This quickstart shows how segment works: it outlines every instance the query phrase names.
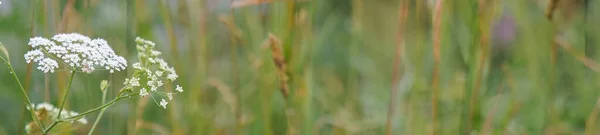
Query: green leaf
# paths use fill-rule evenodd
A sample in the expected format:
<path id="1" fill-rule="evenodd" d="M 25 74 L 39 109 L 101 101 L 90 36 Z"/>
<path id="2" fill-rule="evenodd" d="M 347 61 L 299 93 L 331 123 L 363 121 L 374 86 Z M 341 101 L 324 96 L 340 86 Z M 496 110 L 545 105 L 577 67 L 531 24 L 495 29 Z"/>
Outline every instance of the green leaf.
<path id="1" fill-rule="evenodd" d="M 5 56 L 7 63 L 10 62 L 9 59 L 9 54 L 5 46 L 0 42 L 0 51 L 4 56 L 5 54 Z"/>

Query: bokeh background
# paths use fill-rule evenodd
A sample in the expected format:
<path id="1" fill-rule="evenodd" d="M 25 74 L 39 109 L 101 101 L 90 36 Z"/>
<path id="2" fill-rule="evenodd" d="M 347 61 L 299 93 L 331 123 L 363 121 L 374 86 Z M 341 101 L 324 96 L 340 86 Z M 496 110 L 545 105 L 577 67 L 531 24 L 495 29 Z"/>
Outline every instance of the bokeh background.
<path id="1" fill-rule="evenodd" d="M 95 133 L 99 135 L 118 134 L 198 135 L 209 134 L 225 135 L 236 134 L 274 135 L 323 134 L 599 134 L 598 114 L 600 90 L 600 26 L 600 1 L 594 0 L 340 0 L 0 0 L 0 40 L 9 50 L 11 60 L 34 103 L 46 102 L 59 104 L 69 73 L 64 71 L 46 75 L 25 63 L 23 56 L 28 50 L 29 38 L 37 36 L 50 37 L 58 33 L 76 32 L 95 38 L 105 38 L 118 54 L 127 58 L 130 64 L 136 61 L 135 36 L 155 41 L 169 63 L 174 65 L 180 77 L 176 83 L 181 84 L 186 92 L 177 96 L 165 110 L 146 98 L 133 97 L 119 102 L 107 110 Z M 70 110 L 83 112 L 101 104 L 100 80 L 112 81 L 108 99 L 114 96 L 131 70 L 114 73 L 102 72 L 76 75 L 67 103 Z M 0 66 L 0 135 L 24 134 L 24 125 L 32 120 L 25 110 L 21 91 L 5 66 Z M 268 39 L 269 34 L 280 41 L 286 67 L 284 71 L 287 80 L 279 74 Z M 85 116 L 91 123 L 71 132 L 73 134 L 86 134 L 98 113 Z M 289 92 L 287 97 L 280 92 L 281 85 L 287 85 Z M 175 85 L 167 85 L 166 89 L 171 92 Z"/>

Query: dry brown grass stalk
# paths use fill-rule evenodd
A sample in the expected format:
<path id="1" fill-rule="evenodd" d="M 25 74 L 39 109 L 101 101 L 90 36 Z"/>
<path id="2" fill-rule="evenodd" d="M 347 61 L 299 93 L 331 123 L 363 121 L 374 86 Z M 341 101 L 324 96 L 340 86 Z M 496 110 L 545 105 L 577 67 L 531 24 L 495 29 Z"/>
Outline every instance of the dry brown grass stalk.
<path id="1" fill-rule="evenodd" d="M 231 3 L 231 7 L 233 8 L 237 8 L 249 6 L 255 6 L 257 5 L 270 3 L 280 1 L 285 1 L 283 0 L 239 0 Z M 310 1 L 308 0 L 294 0 L 297 2 Z"/>
<path id="2" fill-rule="evenodd" d="M 480 132 L 484 135 L 490 134 L 491 126 L 495 115 L 497 111 L 500 97 L 503 89 L 504 83 L 502 82 L 499 87 L 497 93 L 497 94 L 494 98 L 494 102 L 491 110 L 488 112 L 487 117 L 486 117 L 482 127 L 483 127 L 482 132 Z"/>
<path id="3" fill-rule="evenodd" d="M 398 14 L 399 16 L 397 36 L 396 41 L 396 45 L 394 63 L 393 74 L 392 87 L 390 93 L 390 101 L 388 109 L 387 116 L 385 131 L 385 134 L 388 135 L 392 134 L 392 125 L 393 115 L 395 112 L 396 106 L 396 102 L 398 90 L 398 82 L 400 77 L 399 72 L 401 58 L 400 57 L 402 56 L 401 52 L 403 52 L 403 36 L 404 28 L 406 24 L 406 20 L 408 15 L 408 5 L 406 0 L 400 2 L 399 10 Z"/>
<path id="4" fill-rule="evenodd" d="M 273 34 L 269 34 L 269 36 L 266 42 L 271 50 L 272 55 L 277 71 L 277 73 L 280 79 L 279 86 L 284 98 L 286 98 L 287 99 L 289 91 L 289 87 L 288 84 L 289 78 L 287 74 L 287 64 L 285 60 L 285 57 L 283 53 L 283 50 L 280 39 L 274 35 Z"/>
<path id="5" fill-rule="evenodd" d="M 593 125 L 594 127 L 598 116 L 598 109 L 600 105 L 600 99 L 599 97 L 592 111 L 588 117 L 587 121 L 586 119 L 585 130 L 585 135 L 592 135 L 594 131 L 593 130 Z"/>
<path id="6" fill-rule="evenodd" d="M 240 46 L 241 45 L 243 45 L 247 43 L 247 42 L 244 37 L 243 32 L 240 28 L 235 25 L 234 19 L 232 15 L 231 16 L 225 15 L 220 15 L 219 17 L 219 21 L 226 25 L 226 26 L 231 34 L 234 38 L 231 40 L 236 40 L 241 42 Z"/>
<path id="7" fill-rule="evenodd" d="M 597 73 L 600 73 L 600 65 L 593 60 L 589 58 L 585 57 L 585 55 L 584 54 L 573 49 L 570 44 L 567 43 L 559 39 L 555 39 L 555 43 L 562 47 L 565 50 L 570 54 L 575 57 L 575 59 L 581 62 L 587 67 Z"/>
<path id="8" fill-rule="evenodd" d="M 208 81 L 209 85 L 210 85 L 216 88 L 222 96 L 224 101 L 229 105 L 231 110 L 233 113 L 237 112 L 238 108 L 238 102 L 237 97 L 232 91 L 230 87 L 222 81 L 218 79 L 214 78 L 209 78 Z"/>
<path id="9" fill-rule="evenodd" d="M 434 135 L 437 133 L 438 115 L 438 108 L 439 86 L 439 72 L 441 60 L 440 48 L 441 32 L 441 24 L 442 14 L 443 0 L 438 0 L 435 5 L 435 12 L 433 20 L 433 46 L 434 64 L 432 84 L 432 127 L 432 134 Z"/>
<path id="10" fill-rule="evenodd" d="M 550 20 L 554 19 L 553 18 L 554 12 L 557 7 L 559 0 L 550 0 L 550 2 L 547 7 L 545 12 L 545 16 Z"/>
<path id="11" fill-rule="evenodd" d="M 479 2 L 478 17 L 479 29 L 478 27 L 479 35 L 479 53 L 478 57 L 479 59 L 477 69 L 475 74 L 476 80 L 475 78 L 473 88 L 471 94 L 469 98 L 469 107 L 468 114 L 466 122 L 466 128 L 464 132 L 469 134 L 472 129 L 472 121 L 475 114 L 475 110 L 477 106 L 477 102 L 483 79 L 484 79 L 483 73 L 488 53 L 488 35 L 485 31 L 488 26 L 487 24 L 489 17 L 485 17 L 491 13 L 486 11 L 493 11 L 488 8 L 489 1 L 481 0 Z"/>

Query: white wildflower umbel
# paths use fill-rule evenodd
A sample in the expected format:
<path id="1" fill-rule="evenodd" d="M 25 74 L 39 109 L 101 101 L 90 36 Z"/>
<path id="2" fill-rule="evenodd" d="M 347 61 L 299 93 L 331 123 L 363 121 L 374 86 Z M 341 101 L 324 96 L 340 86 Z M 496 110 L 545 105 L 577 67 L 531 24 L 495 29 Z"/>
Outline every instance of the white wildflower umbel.
<path id="1" fill-rule="evenodd" d="M 123 57 L 116 55 L 112 48 L 108 44 L 104 39 L 91 39 L 88 37 L 75 33 L 70 33 L 68 34 L 58 34 L 49 39 L 38 37 L 31 38 L 28 44 L 34 49 L 28 52 L 24 56 L 27 63 L 34 62 L 38 63 L 38 69 L 46 73 L 50 72 L 52 73 L 59 67 L 58 63 L 64 63 L 69 69 L 83 72 L 90 73 L 96 70 L 96 67 L 100 67 L 110 71 L 111 72 L 125 70 L 127 61 Z"/>
<path id="2" fill-rule="evenodd" d="M 138 37 L 136 39 L 138 56 L 139 62 L 137 62 L 132 65 L 135 70 L 133 75 L 131 79 L 125 79 L 124 85 L 134 90 L 139 90 L 141 98 L 147 95 L 153 96 L 153 93 L 159 93 L 155 95 L 165 96 L 166 94 L 168 100 L 172 100 L 175 93 L 167 92 L 162 92 L 158 89 L 165 84 L 174 82 L 178 77 L 173 67 L 169 66 L 167 62 L 163 59 L 159 57 L 162 53 L 158 51 L 154 50 L 156 44 L 152 42 Z M 158 103 L 161 107 L 165 108 L 169 101 L 163 99 Z M 177 85 L 176 90 L 181 93 L 183 90 L 181 86 Z"/>

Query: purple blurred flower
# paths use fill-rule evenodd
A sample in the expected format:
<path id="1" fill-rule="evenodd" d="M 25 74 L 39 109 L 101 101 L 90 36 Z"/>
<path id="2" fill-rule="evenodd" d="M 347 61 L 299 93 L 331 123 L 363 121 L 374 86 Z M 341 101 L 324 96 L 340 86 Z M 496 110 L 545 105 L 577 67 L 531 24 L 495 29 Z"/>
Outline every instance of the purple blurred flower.
<path id="1" fill-rule="evenodd" d="M 500 19 L 494 22 L 491 35 L 491 42 L 493 49 L 499 49 L 504 50 L 509 48 L 514 42 L 516 37 L 517 31 L 515 22 L 514 17 L 506 12 L 505 12 Z"/>

